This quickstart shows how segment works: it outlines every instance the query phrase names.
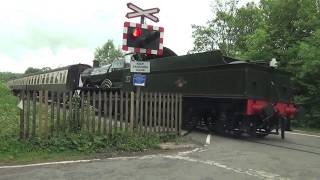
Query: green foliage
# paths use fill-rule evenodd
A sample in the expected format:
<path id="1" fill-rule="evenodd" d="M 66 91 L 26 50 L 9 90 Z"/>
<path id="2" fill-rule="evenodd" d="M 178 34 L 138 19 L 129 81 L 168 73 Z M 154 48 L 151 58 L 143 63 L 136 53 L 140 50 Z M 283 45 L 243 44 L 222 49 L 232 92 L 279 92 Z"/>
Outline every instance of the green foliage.
<path id="1" fill-rule="evenodd" d="M 20 141 L 16 135 L 8 136 L 0 136 L 0 161 L 9 161 L 16 160 L 20 161 L 26 159 L 39 160 L 39 155 L 43 156 L 54 156 L 60 154 L 68 153 L 77 154 L 86 154 L 106 152 L 123 152 L 121 151 L 129 152 L 133 152 L 143 151 L 152 148 L 157 148 L 159 143 L 163 141 L 161 137 L 154 135 L 144 135 L 129 133 L 122 132 L 116 133 L 111 136 L 107 135 L 101 135 L 85 133 L 75 133 L 54 135 L 54 136 L 47 139 L 34 138 L 26 141 Z M 33 156 L 31 157 L 25 157 L 27 156 Z"/>
<path id="2" fill-rule="evenodd" d="M 0 82 L 6 82 L 6 81 L 20 77 L 22 74 L 17 73 L 5 72 L 0 72 Z"/>
<path id="3" fill-rule="evenodd" d="M 24 75 L 25 74 L 31 74 L 39 72 L 41 72 L 41 69 L 38 68 L 28 67 L 25 71 Z"/>
<path id="4" fill-rule="evenodd" d="M 101 65 L 109 64 L 113 62 L 114 60 L 118 59 L 118 58 L 123 56 L 121 49 L 115 48 L 115 46 L 112 40 L 109 40 L 101 47 L 96 48 L 96 50 L 94 56 L 95 60 L 97 60 L 99 61 Z"/>
<path id="5" fill-rule="evenodd" d="M 268 34 L 265 29 L 259 29 L 261 28 L 257 29 L 251 34 L 246 36 L 247 41 L 245 44 L 246 48 L 245 46 L 246 51 L 243 51 L 239 52 L 239 57 L 246 59 L 256 60 L 271 59 L 272 57 L 271 48 L 268 44 Z"/>
<path id="6" fill-rule="evenodd" d="M 320 43 L 320 1 L 316 0 L 308 0 L 300 1 L 290 0 L 286 1 L 280 0 L 261 0 L 259 4 L 249 3 L 243 7 L 239 7 L 236 0 L 231 0 L 223 1 L 216 0 L 213 19 L 209 20 L 206 26 L 202 26 L 192 25 L 193 30 L 194 46 L 193 52 L 198 52 L 212 50 L 218 48 L 226 55 L 231 56 L 236 58 L 258 60 L 270 60 L 275 57 L 280 63 L 280 68 L 292 74 L 292 78 L 294 83 L 294 90 L 296 94 L 294 98 L 295 102 L 304 112 L 299 121 L 300 125 L 320 128 L 320 55 L 319 51 Z"/>
<path id="7" fill-rule="evenodd" d="M 19 120 L 19 111 L 17 107 L 17 101 L 16 97 L 13 96 L 10 91 L 5 85 L 5 84 L 0 82 L 0 137 L 3 135 L 14 134 L 18 134 Z"/>
<path id="8" fill-rule="evenodd" d="M 297 49 L 297 56 L 302 59 L 295 61 L 290 64 L 292 69 L 295 67 L 297 74 L 294 76 L 298 93 L 295 99 L 296 103 L 300 104 L 305 110 L 305 115 L 306 119 L 305 119 L 304 123 L 307 127 L 320 128 L 320 54 L 319 50 L 320 44 L 320 27 L 310 36 L 303 41 L 298 44 Z M 296 65 L 299 64 L 299 66 Z"/>
<path id="9" fill-rule="evenodd" d="M 25 72 L 24 74 L 31 74 L 35 73 L 48 71 L 52 69 L 49 67 L 44 67 L 40 69 L 38 68 L 28 67 Z"/>
<path id="10" fill-rule="evenodd" d="M 225 55 L 232 56 L 239 55 L 241 52 L 241 50 L 247 50 L 247 38 L 255 32 L 257 28 L 261 26 L 263 22 L 263 18 L 258 7 L 256 7 L 254 3 L 248 3 L 245 7 L 237 8 L 238 4 L 238 0 L 234 0 L 222 1 L 216 0 L 214 5 L 213 12 L 215 12 L 214 18 L 208 21 L 206 26 L 202 26 L 192 25 L 193 31 L 194 45 L 193 52 L 197 52 L 208 51 L 216 49 L 220 49 Z"/>

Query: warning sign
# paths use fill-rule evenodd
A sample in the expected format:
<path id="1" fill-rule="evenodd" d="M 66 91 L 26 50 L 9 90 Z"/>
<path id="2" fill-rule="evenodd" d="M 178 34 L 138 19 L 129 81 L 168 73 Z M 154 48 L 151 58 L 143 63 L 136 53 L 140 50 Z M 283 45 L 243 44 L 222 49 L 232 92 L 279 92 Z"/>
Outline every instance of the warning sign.
<path id="1" fill-rule="evenodd" d="M 146 61 L 147 62 L 141 61 L 131 61 L 130 70 L 130 72 L 139 73 L 150 73 L 150 62 Z"/>

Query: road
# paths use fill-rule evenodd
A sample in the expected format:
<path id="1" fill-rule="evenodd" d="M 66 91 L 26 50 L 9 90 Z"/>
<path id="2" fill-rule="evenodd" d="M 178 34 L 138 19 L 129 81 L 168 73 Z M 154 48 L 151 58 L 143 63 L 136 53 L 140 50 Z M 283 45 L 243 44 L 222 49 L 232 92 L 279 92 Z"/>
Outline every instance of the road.
<path id="1" fill-rule="evenodd" d="M 130 157 L 123 157 L 93 160 L 88 162 L 71 162 L 67 164 L 62 164 L 32 165 L 28 167 L 0 167 L 0 179 L 28 179 L 32 180 L 41 179 L 49 180 L 54 179 L 74 179 L 79 180 L 86 179 L 135 179 L 139 180 L 144 179 L 179 179 L 190 180 L 199 179 L 203 180 L 224 179 L 312 179 L 320 179 L 320 136 L 311 136 L 298 133 L 287 133 L 284 141 L 278 136 L 269 136 L 264 139 L 254 140 L 248 138 L 236 139 L 214 135 L 211 135 L 211 139 L 210 144 L 195 149 L 151 155 L 146 155 Z M 206 134 L 194 132 L 189 135 L 193 140 L 205 142 L 208 139 Z"/>

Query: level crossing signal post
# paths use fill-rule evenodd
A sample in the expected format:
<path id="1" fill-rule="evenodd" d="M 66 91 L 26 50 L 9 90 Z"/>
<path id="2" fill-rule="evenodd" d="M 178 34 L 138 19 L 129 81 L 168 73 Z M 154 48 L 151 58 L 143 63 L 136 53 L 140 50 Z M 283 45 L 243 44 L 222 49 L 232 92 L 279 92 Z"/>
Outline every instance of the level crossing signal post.
<path id="1" fill-rule="evenodd" d="M 131 3 L 127 3 L 127 7 L 133 11 L 126 14 L 127 19 L 133 18 L 140 17 L 140 24 L 136 23 L 125 22 L 124 25 L 123 40 L 123 44 L 122 48 L 124 51 L 128 51 L 132 52 L 136 54 L 139 62 L 131 62 L 130 69 L 133 74 L 133 84 L 136 88 L 136 101 L 138 104 L 141 92 L 141 86 L 146 86 L 146 75 L 142 73 L 150 73 L 150 62 L 144 60 L 144 54 L 149 55 L 151 54 L 156 55 L 163 55 L 163 36 L 164 28 L 155 26 L 147 25 L 145 22 L 145 17 L 155 22 L 159 22 L 159 18 L 153 15 L 160 12 L 160 8 L 143 9 Z M 139 69 L 145 71 L 136 71 L 140 68 L 131 68 L 139 66 L 137 63 L 141 64 L 140 67 L 147 67 L 145 68 L 141 68 Z M 136 109 L 135 112 L 139 112 L 139 109 Z M 139 107 L 137 103 L 136 106 Z"/>

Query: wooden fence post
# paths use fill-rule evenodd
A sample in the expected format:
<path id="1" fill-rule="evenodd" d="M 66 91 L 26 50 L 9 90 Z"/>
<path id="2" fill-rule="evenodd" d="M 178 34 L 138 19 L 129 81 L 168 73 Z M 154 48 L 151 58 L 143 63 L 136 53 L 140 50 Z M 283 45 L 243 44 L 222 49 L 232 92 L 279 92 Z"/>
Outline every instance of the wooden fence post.
<path id="1" fill-rule="evenodd" d="M 112 94 L 113 96 L 112 91 L 110 91 L 109 94 L 109 134 L 112 134 L 113 130 L 112 132 L 112 126 L 113 128 L 112 123 L 112 99 L 113 101 L 112 97 L 113 99 Z"/>
<path id="2" fill-rule="evenodd" d="M 171 130 L 170 125 L 171 125 L 170 118 L 170 109 L 171 111 L 170 106 L 171 98 L 169 92 L 167 95 L 167 119 L 166 117 L 167 121 L 167 132 L 168 134 Z"/>
<path id="3" fill-rule="evenodd" d="M 79 123 L 79 103 L 77 99 L 74 99 L 73 102 L 74 102 L 73 117 L 73 131 L 76 132 L 78 131 Z M 78 95 L 76 94 L 75 94 L 76 96 Z"/>
<path id="4" fill-rule="evenodd" d="M 144 132 L 143 128 L 144 118 L 143 119 L 144 115 L 143 109 L 144 103 L 144 93 L 142 92 L 140 92 L 140 109 L 139 124 L 139 132 L 143 134 L 143 130 Z"/>
<path id="5" fill-rule="evenodd" d="M 114 132 L 116 133 L 117 132 L 118 124 L 118 93 L 116 90 L 114 100 L 115 107 L 114 116 Z"/>
<path id="6" fill-rule="evenodd" d="M 35 137 L 36 135 L 36 95 L 37 97 L 36 91 L 33 91 L 32 99 L 33 103 L 32 112 L 32 137 Z"/>
<path id="7" fill-rule="evenodd" d="M 60 100 L 61 96 L 61 93 L 59 92 L 56 93 L 57 102 L 57 106 L 56 109 L 57 107 L 57 112 L 56 117 L 57 115 L 56 122 L 56 132 L 59 133 L 60 133 L 61 129 L 61 123 L 60 121 L 61 117 L 60 110 L 61 100 L 60 102 L 61 98 Z"/>
<path id="8" fill-rule="evenodd" d="M 178 119 L 178 113 L 179 111 L 178 106 L 179 108 L 178 104 L 179 102 L 179 98 L 178 94 L 173 95 L 175 96 L 175 111 L 174 109 L 175 114 L 174 118 L 175 122 L 175 129 L 176 133 L 174 134 L 179 135 L 179 131 L 178 124 L 179 120 Z"/>
<path id="9" fill-rule="evenodd" d="M 39 93 L 39 101 L 38 116 L 38 124 L 39 128 L 38 133 L 41 138 L 42 134 L 42 130 L 43 126 L 42 128 L 43 124 L 42 125 L 43 118 L 42 120 L 43 116 L 43 107 L 42 109 L 43 101 L 43 90 L 40 90 Z"/>
<path id="10" fill-rule="evenodd" d="M 69 121 L 67 124 L 68 124 L 68 128 L 69 132 L 72 132 L 73 130 L 73 110 L 72 97 L 73 95 L 71 90 L 69 93 L 69 119 L 68 117 Z"/>
<path id="11" fill-rule="evenodd" d="M 102 122 L 101 113 L 101 107 L 102 109 L 101 100 L 101 90 L 99 90 L 98 97 L 98 132 L 100 135 L 101 131 L 101 120 Z"/>
<path id="12" fill-rule="evenodd" d="M 162 95 L 160 92 L 159 95 L 158 100 L 159 98 L 158 105 L 158 133 L 161 134 L 162 132 L 162 128 L 163 130 L 162 126 L 161 111 L 162 106 L 161 108 L 162 104 Z"/>
<path id="13" fill-rule="evenodd" d="M 130 131 L 133 132 L 134 115 L 134 109 L 135 111 L 134 106 L 134 94 L 135 96 L 134 92 L 131 92 L 130 95 Z"/>
<path id="14" fill-rule="evenodd" d="M 67 102 L 66 97 L 66 92 L 63 92 L 63 123 L 62 124 L 64 132 L 66 129 L 67 114 L 66 109 L 66 104 L 67 106 L 66 102 L 67 104 L 66 100 Z"/>
<path id="15" fill-rule="evenodd" d="M 93 98 L 92 96 L 93 101 L 92 105 L 93 107 L 92 122 L 91 121 L 92 125 L 91 123 L 92 128 L 92 132 L 95 133 L 96 126 L 95 122 L 96 120 L 95 115 L 96 117 L 95 113 L 96 107 L 96 92 L 95 91 L 91 92 L 93 93 Z"/>
<path id="16" fill-rule="evenodd" d="M 129 104 L 128 101 L 129 101 L 128 97 L 129 99 L 128 95 L 129 97 L 127 90 L 125 93 L 125 130 L 127 133 L 128 129 L 129 115 L 129 109 L 128 109 Z"/>
<path id="17" fill-rule="evenodd" d="M 80 126 L 80 130 L 82 131 L 84 127 L 84 121 L 85 123 L 84 116 L 85 107 L 84 104 L 84 92 L 81 92 L 81 111 Z"/>
<path id="18" fill-rule="evenodd" d="M 157 125 L 157 106 L 158 104 L 157 99 L 157 95 L 159 94 L 155 93 L 154 94 L 154 98 L 153 109 L 154 107 L 153 112 L 154 110 L 153 115 L 153 132 L 156 133 L 158 132 Z"/>
<path id="19" fill-rule="evenodd" d="M 165 92 L 163 95 L 162 110 L 162 128 L 163 128 L 162 130 L 164 134 L 166 133 L 167 129 L 166 113 L 166 107 L 167 97 Z"/>
<path id="20" fill-rule="evenodd" d="M 174 113 L 174 109 L 175 97 L 173 93 L 171 93 L 171 114 L 170 112 L 171 116 L 170 120 L 171 122 L 171 131 L 174 132 L 175 130 L 175 126 Z"/>
<path id="21" fill-rule="evenodd" d="M 51 95 L 51 106 L 50 104 L 51 108 L 51 116 L 50 121 L 51 119 L 50 124 L 50 135 L 53 136 L 54 126 L 54 93 L 52 90 Z"/>
<path id="22" fill-rule="evenodd" d="M 103 134 L 106 134 L 107 132 L 107 93 L 108 92 L 104 91 L 104 99 L 103 97 L 104 103 L 104 113 L 103 128 Z"/>
<path id="23" fill-rule="evenodd" d="M 48 92 L 46 89 L 45 94 L 45 108 L 44 113 L 45 111 L 44 124 L 44 135 L 46 139 L 48 136 Z"/>
<path id="24" fill-rule="evenodd" d="M 123 130 L 123 117 L 124 119 L 123 112 L 124 114 L 123 109 L 123 92 L 121 89 L 120 94 L 120 118 L 119 123 L 120 121 L 120 128 L 122 132 Z"/>
<path id="25" fill-rule="evenodd" d="M 22 109 L 20 111 L 20 139 L 24 139 L 25 138 L 24 133 L 25 133 L 24 126 L 25 122 L 24 121 L 24 112 L 25 108 L 24 99 L 25 97 L 24 96 L 25 92 L 23 91 L 24 90 L 20 91 L 20 98 L 22 102 Z"/>
<path id="26" fill-rule="evenodd" d="M 27 97 L 26 110 L 26 130 L 25 137 L 28 138 L 29 138 L 30 134 L 30 92 L 28 89 L 27 93 Z"/>
<path id="27" fill-rule="evenodd" d="M 151 132 L 152 134 L 153 130 L 153 125 L 152 122 L 153 124 L 152 116 L 153 112 L 152 114 L 153 108 L 152 104 L 153 102 L 153 94 L 151 93 L 149 93 L 149 109 L 150 107 L 149 114 L 149 132 Z"/>
<path id="28" fill-rule="evenodd" d="M 183 114 L 182 109 L 183 111 L 182 104 L 183 106 L 182 101 L 182 96 L 183 95 L 179 94 L 179 122 L 178 129 L 179 127 L 178 131 L 179 135 L 181 135 L 181 131 L 182 121 L 182 112 Z"/>
<path id="29" fill-rule="evenodd" d="M 134 120 L 136 120 L 132 123 L 134 123 L 133 126 L 135 130 L 136 128 L 136 132 L 139 132 L 140 128 L 139 127 L 140 122 L 139 121 L 139 105 L 140 91 L 140 87 L 137 87 L 137 92 L 136 90 L 134 101 L 135 99 L 135 107 L 134 109 L 135 113 L 134 117 L 135 116 Z"/>
<path id="30" fill-rule="evenodd" d="M 149 131 L 149 126 L 148 128 L 149 123 L 148 112 L 149 106 L 148 101 L 149 103 L 149 94 L 147 91 L 145 94 L 145 101 L 144 105 L 145 103 L 145 107 L 144 111 L 145 109 L 144 124 L 145 133 L 148 133 Z"/>
<path id="31" fill-rule="evenodd" d="M 91 108 L 91 104 L 90 100 L 91 102 L 90 94 L 91 96 L 90 91 L 88 91 L 87 94 L 87 98 L 86 109 L 87 113 L 86 118 L 86 129 L 89 133 L 90 131 L 90 120 Z"/>

